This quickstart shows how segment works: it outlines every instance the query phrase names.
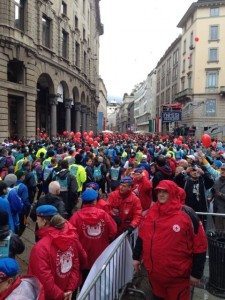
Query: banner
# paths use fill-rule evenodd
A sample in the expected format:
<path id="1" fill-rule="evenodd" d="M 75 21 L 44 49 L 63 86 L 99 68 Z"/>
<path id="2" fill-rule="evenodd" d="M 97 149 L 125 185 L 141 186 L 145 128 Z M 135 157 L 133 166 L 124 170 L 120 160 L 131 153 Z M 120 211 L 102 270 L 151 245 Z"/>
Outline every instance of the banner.
<path id="1" fill-rule="evenodd" d="M 77 299 L 79 300 L 90 299 L 94 300 L 103 299 L 114 300 L 115 296 L 119 289 L 127 283 L 132 281 L 133 275 L 133 263 L 131 246 L 124 233 L 121 235 L 107 247 L 95 262 L 87 278 Z M 96 278 L 101 271 L 103 272 L 99 275 L 98 279 L 86 297 L 83 296 L 87 290 Z M 106 265 L 107 261 L 114 251 L 115 252 L 110 262 Z"/>
<path id="2" fill-rule="evenodd" d="M 167 123 L 181 121 L 182 117 L 182 112 L 180 111 L 175 110 L 172 110 L 168 111 L 163 111 L 162 114 L 162 123 Z"/>

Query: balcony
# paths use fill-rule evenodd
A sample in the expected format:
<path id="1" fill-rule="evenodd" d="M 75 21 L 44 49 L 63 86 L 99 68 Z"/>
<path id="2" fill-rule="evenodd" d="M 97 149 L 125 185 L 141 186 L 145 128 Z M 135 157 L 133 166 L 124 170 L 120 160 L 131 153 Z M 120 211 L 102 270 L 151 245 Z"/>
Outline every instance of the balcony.
<path id="1" fill-rule="evenodd" d="M 219 93 L 219 91 L 218 87 L 206 87 L 205 90 L 205 92 L 210 94 L 213 93 L 211 94 Z"/>
<path id="2" fill-rule="evenodd" d="M 193 90 L 190 88 L 188 88 L 176 94 L 175 97 L 174 97 L 176 101 L 181 101 L 190 100 L 191 97 L 193 93 Z"/>
<path id="3" fill-rule="evenodd" d="M 223 97 L 225 96 L 225 86 L 221 86 L 219 90 L 219 94 Z"/>

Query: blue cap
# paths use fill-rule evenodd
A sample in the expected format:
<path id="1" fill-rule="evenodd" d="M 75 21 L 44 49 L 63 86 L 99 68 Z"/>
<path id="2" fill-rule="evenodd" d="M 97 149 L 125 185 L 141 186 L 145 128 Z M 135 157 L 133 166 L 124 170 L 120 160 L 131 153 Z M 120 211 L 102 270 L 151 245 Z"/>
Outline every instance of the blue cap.
<path id="1" fill-rule="evenodd" d="M 98 193 L 93 189 L 88 189 L 83 192 L 81 197 L 83 202 L 92 202 L 96 200 L 97 200 L 98 196 Z"/>
<path id="2" fill-rule="evenodd" d="M 86 188 L 91 188 L 97 191 L 99 190 L 99 186 L 98 183 L 92 182 L 90 182 L 86 184 Z"/>
<path id="3" fill-rule="evenodd" d="M 145 168 L 140 166 L 140 167 L 135 168 L 133 171 L 135 173 L 142 173 L 145 169 Z"/>
<path id="4" fill-rule="evenodd" d="M 120 180 L 121 185 L 122 184 L 127 184 L 132 185 L 133 184 L 133 180 L 130 176 L 126 176 L 124 177 Z"/>
<path id="5" fill-rule="evenodd" d="M 57 208 L 51 205 L 42 205 L 40 206 L 36 209 L 36 212 L 37 216 L 45 217 L 46 216 L 53 216 L 57 214 L 58 214 L 58 210 L 56 209 Z"/>
<path id="6" fill-rule="evenodd" d="M 18 263 L 15 259 L 9 258 L 0 258 L 0 283 L 6 280 L 7 278 L 16 276 L 19 272 L 20 268 Z"/>

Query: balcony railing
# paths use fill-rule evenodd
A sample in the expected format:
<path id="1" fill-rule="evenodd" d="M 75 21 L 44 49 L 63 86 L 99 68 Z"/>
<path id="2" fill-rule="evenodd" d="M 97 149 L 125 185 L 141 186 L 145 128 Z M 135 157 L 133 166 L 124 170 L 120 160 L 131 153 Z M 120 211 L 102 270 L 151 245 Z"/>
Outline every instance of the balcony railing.
<path id="1" fill-rule="evenodd" d="M 225 96 L 225 86 L 220 86 L 219 94 L 222 96 Z"/>
<path id="2" fill-rule="evenodd" d="M 206 87 L 205 90 L 206 93 L 219 93 L 219 91 L 218 87 Z"/>
<path id="3" fill-rule="evenodd" d="M 175 95 L 175 100 L 181 100 L 185 99 L 189 97 L 193 94 L 193 90 L 190 88 L 188 88 L 180 92 Z"/>

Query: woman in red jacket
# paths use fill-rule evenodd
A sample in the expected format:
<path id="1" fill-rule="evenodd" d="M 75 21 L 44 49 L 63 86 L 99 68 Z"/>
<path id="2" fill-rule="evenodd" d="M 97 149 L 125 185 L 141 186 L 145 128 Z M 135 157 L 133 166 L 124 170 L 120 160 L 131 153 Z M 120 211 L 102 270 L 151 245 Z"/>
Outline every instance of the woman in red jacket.
<path id="1" fill-rule="evenodd" d="M 36 211 L 37 217 L 37 222 L 39 229 L 37 233 L 40 239 L 37 244 L 33 247 L 31 251 L 28 269 L 28 274 L 36 276 L 43 285 L 46 299 L 51 300 L 65 300 L 70 299 L 74 290 L 76 290 L 81 282 L 81 275 L 80 270 L 86 267 L 86 254 L 79 241 L 74 227 L 59 215 L 57 209 L 51 205 L 43 205 L 38 207 Z"/>
<path id="2" fill-rule="evenodd" d="M 149 211 L 139 230 L 139 237 L 137 241 L 133 256 L 135 269 L 137 270 L 139 266 L 141 258 L 142 257 L 144 265 L 148 272 L 149 279 L 156 299 L 173 300 L 181 299 L 186 300 L 190 300 L 190 283 L 196 285 L 202 276 L 204 267 L 207 247 L 207 242 L 205 233 L 203 227 L 194 211 L 190 208 L 182 205 L 180 199 L 177 185 L 173 182 L 168 180 L 162 180 L 156 188 L 158 201 Z"/>

